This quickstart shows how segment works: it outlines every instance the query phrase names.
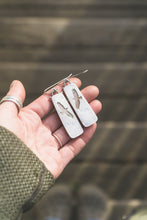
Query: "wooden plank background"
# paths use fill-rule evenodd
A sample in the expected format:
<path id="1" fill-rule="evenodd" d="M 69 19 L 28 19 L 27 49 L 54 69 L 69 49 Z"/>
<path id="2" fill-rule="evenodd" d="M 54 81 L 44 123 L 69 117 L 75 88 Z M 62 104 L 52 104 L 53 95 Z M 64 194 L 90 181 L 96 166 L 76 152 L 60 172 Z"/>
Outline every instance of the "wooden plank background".
<path id="1" fill-rule="evenodd" d="M 44 17 L 48 16 L 55 17 L 69 17 L 71 18 L 76 16 L 77 17 L 88 17 L 86 16 L 95 17 L 116 17 L 114 18 L 123 17 L 146 17 L 147 15 L 146 11 L 147 7 L 147 4 L 145 0 L 140 0 L 142 1 L 136 0 L 123 0 L 125 1 L 117 0 L 79 0 L 81 1 L 75 0 L 76 1 L 70 0 L 65 0 L 61 1 L 55 0 L 56 1 L 48 0 L 41 0 L 43 1 L 37 0 L 25 0 L 20 0 L 22 1 L 16 0 L 1 0 L 0 5 L 1 5 L 0 12 L 0 16 L 14 16 L 24 17 L 28 16 L 35 17 L 33 16 Z"/>
<path id="2" fill-rule="evenodd" d="M 147 78 L 147 1 L 143 0 L 64 0 L 60 1 L 56 0 L 0 0 L 0 97 L 4 96 L 7 91 L 10 84 L 13 79 L 18 79 L 22 81 L 27 91 L 26 105 L 41 94 L 44 89 L 58 80 L 63 78 L 70 73 L 77 73 L 82 70 L 89 69 L 89 73 L 84 76 L 80 76 L 83 83 L 82 88 L 87 85 L 94 84 L 99 87 L 100 91 L 99 99 L 103 102 L 103 109 L 99 116 L 98 128 L 93 138 L 81 154 L 71 162 L 56 183 L 66 183 L 76 194 L 80 186 L 86 183 L 94 184 L 101 188 L 107 194 L 110 205 L 106 220 L 120 219 L 124 215 L 134 208 L 134 204 L 139 204 L 147 200 L 146 184 L 147 180 Z M 31 212 L 23 216 L 23 219 L 34 219 L 36 208 Z M 137 200 L 140 203 L 132 203 Z"/>

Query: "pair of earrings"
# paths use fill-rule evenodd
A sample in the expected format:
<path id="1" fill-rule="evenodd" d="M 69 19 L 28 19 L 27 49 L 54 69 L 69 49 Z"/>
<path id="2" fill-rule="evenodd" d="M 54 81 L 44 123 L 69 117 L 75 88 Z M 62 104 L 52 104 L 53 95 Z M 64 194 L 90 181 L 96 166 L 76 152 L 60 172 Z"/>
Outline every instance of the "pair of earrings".
<path id="1" fill-rule="evenodd" d="M 84 127 L 88 127 L 95 123 L 98 119 L 97 115 L 96 115 L 87 101 L 81 92 L 78 88 L 75 83 L 71 83 L 68 79 L 64 79 L 64 85 L 63 89 L 64 93 L 62 92 L 59 93 L 54 87 L 51 91 L 52 96 L 51 96 L 53 104 L 65 129 L 68 134 L 71 138 L 75 138 L 79 136 L 84 132 L 83 128 L 81 125 L 81 123 Z"/>

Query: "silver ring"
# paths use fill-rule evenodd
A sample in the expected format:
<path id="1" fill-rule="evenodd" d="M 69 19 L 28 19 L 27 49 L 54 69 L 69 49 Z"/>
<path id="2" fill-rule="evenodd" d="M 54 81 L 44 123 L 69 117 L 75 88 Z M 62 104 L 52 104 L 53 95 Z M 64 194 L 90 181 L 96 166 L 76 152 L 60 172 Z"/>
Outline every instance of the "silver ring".
<path id="1" fill-rule="evenodd" d="M 63 145 L 62 142 L 59 137 L 55 134 L 52 134 L 58 142 L 60 145 L 60 149 Z"/>
<path id="2" fill-rule="evenodd" d="M 19 111 L 22 107 L 23 106 L 21 102 L 17 97 L 11 96 L 6 96 L 1 99 L 0 104 L 1 104 L 6 101 L 10 101 L 14 103 L 15 103 L 18 108 Z"/>

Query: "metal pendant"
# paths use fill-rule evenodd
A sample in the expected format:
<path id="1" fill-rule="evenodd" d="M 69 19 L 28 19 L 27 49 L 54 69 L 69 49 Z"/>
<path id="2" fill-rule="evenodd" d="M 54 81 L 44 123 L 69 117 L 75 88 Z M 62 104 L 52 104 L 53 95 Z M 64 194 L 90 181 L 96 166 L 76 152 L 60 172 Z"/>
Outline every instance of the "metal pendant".
<path id="1" fill-rule="evenodd" d="M 78 88 L 75 83 L 70 83 L 67 85 L 65 85 L 63 89 L 65 94 L 68 99 L 74 110 L 81 122 L 85 127 L 88 127 L 95 123 L 98 119 L 97 115 L 96 115 L 87 101 Z"/>
<path id="2" fill-rule="evenodd" d="M 64 93 L 57 93 L 52 96 L 52 101 L 62 123 L 65 129 L 70 137 L 71 138 L 75 138 L 79 136 L 83 133 L 83 129 L 80 123 L 72 109 L 68 102 L 63 94 Z"/>

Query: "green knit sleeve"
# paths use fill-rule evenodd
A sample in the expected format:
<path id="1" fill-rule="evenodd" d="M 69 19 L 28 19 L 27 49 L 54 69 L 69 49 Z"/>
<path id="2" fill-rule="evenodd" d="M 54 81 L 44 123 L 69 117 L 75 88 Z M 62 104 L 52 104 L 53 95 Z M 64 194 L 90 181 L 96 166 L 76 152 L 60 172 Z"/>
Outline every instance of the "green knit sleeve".
<path id="1" fill-rule="evenodd" d="M 0 220 L 16 220 L 20 219 L 23 212 L 27 210 L 35 204 L 49 189 L 54 183 L 54 179 L 51 173 L 47 170 L 43 164 L 32 152 L 21 140 L 17 138 L 14 134 L 3 127 L 0 127 Z"/>

